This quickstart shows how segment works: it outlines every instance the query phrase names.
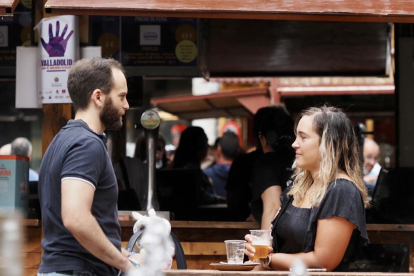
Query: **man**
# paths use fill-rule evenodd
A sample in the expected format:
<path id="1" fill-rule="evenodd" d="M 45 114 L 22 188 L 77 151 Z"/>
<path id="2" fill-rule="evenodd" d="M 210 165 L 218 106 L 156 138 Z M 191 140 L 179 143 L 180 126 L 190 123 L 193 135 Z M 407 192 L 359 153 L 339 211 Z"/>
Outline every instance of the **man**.
<path id="1" fill-rule="evenodd" d="M 11 144 L 11 155 L 23 156 L 29 158 L 29 160 L 31 159 L 32 151 L 32 145 L 30 141 L 26 138 L 22 137 L 17 137 L 19 138 L 14 139 Z M 29 181 L 38 181 L 39 176 L 37 172 L 29 167 Z"/>
<path id="2" fill-rule="evenodd" d="M 116 179 L 110 159 L 107 152 L 105 130 L 116 130 L 122 127 L 122 117 L 129 106 L 126 98 L 127 92 L 127 84 L 122 65 L 113 59 L 94 58 L 77 61 L 70 71 L 68 78 L 68 88 L 75 112 L 75 119 L 69 121 L 55 137 L 47 149 L 41 165 L 39 179 L 39 189 L 44 235 L 42 242 L 43 253 L 38 275 L 117 275 L 119 269 L 124 272 L 133 267 L 121 250 L 120 227 L 117 218 L 117 201 L 118 189 Z"/>
<path id="3" fill-rule="evenodd" d="M 225 187 L 226 187 L 227 180 L 230 167 L 233 161 L 237 155 L 239 147 L 239 143 L 237 135 L 232 132 L 225 132 L 218 142 L 216 153 L 216 163 L 213 165 L 205 169 L 204 172 L 209 178 L 212 183 L 214 189 L 217 194 L 225 198 L 227 194 Z"/>
<path id="4" fill-rule="evenodd" d="M 373 140 L 369 138 L 365 138 L 364 141 L 363 151 L 364 163 L 364 182 L 367 187 L 369 195 L 373 196 L 372 193 L 376 184 L 377 179 L 381 169 L 381 167 L 378 162 L 379 161 L 380 149 L 377 143 Z"/>

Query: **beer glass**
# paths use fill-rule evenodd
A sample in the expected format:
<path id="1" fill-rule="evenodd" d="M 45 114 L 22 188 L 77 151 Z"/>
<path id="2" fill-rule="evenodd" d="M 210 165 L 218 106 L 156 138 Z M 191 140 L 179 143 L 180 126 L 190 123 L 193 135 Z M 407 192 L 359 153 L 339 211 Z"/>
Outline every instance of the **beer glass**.
<path id="1" fill-rule="evenodd" d="M 232 264 L 243 264 L 244 250 L 246 241 L 244 240 L 226 240 L 225 242 L 226 246 L 227 258 L 227 263 Z"/>
<path id="2" fill-rule="evenodd" d="M 267 257 L 268 253 L 268 249 L 271 244 L 272 238 L 271 234 L 271 230 L 250 230 L 250 231 L 252 238 L 252 245 L 255 249 L 254 259 L 263 259 Z"/>

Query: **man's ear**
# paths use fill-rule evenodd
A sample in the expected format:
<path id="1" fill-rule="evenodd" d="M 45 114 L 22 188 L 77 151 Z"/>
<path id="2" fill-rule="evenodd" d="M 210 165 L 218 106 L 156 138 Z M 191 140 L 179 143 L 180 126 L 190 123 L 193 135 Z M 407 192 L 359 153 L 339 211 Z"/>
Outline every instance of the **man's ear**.
<path id="1" fill-rule="evenodd" d="M 105 97 L 103 93 L 100 89 L 95 89 L 92 94 L 91 97 L 91 101 L 98 107 L 102 107 L 104 103 Z"/>

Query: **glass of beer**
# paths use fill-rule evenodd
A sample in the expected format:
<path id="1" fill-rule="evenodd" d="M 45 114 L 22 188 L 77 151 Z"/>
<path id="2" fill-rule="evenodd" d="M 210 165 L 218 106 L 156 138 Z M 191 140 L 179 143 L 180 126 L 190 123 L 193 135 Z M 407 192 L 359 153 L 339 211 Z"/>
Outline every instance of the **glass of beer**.
<path id="1" fill-rule="evenodd" d="M 271 234 L 271 230 L 250 230 L 251 235 L 253 240 L 252 245 L 255 249 L 255 253 L 254 255 L 255 259 L 263 259 L 267 257 L 269 251 L 268 249 L 271 244 L 272 237 Z"/>

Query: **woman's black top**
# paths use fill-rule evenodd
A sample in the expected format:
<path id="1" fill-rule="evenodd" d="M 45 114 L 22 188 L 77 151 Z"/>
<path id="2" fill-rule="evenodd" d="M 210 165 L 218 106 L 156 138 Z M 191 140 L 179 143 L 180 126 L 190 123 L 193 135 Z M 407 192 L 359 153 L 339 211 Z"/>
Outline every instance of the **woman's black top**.
<path id="1" fill-rule="evenodd" d="M 275 253 L 304 253 L 314 251 L 315 242 L 317 230 L 317 221 L 321 219 L 325 219 L 333 217 L 343 217 L 356 226 L 353 232 L 348 246 L 342 261 L 334 271 L 349 271 L 349 264 L 352 260 L 354 249 L 360 246 L 364 246 L 369 243 L 366 229 L 365 212 L 362 196 L 354 183 L 345 179 L 336 179 L 330 183 L 324 198 L 318 207 L 308 208 L 299 208 L 292 205 L 293 198 L 287 195 L 288 188 L 281 196 L 281 209 L 272 224 L 273 248 Z"/>
<path id="2" fill-rule="evenodd" d="M 279 248 L 279 252 L 284 253 L 296 253 L 301 252 L 303 243 L 310 217 L 311 208 L 299 208 L 289 204 L 286 209 L 284 213 L 280 218 L 278 224 L 276 228 L 276 233 L 277 243 Z"/>
<path id="3" fill-rule="evenodd" d="M 258 158 L 255 163 L 252 185 L 251 190 L 252 188 L 251 211 L 256 221 L 261 222 L 263 211 L 263 203 L 261 197 L 265 190 L 272 186 L 281 186 L 282 191 L 286 189 L 287 183 L 291 178 L 292 170 L 291 168 L 296 154 L 290 149 L 281 146 L 274 152 L 270 152 L 263 155 Z"/>

